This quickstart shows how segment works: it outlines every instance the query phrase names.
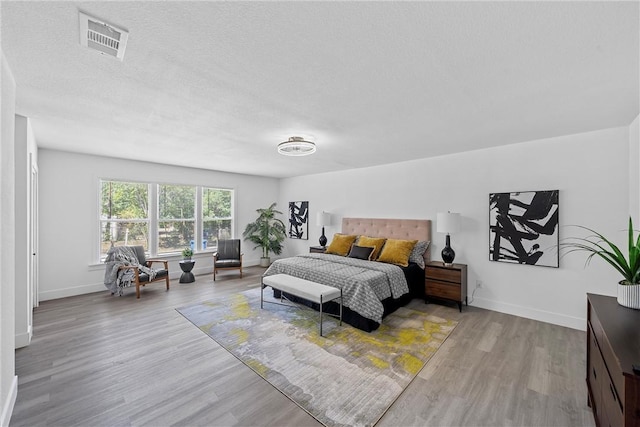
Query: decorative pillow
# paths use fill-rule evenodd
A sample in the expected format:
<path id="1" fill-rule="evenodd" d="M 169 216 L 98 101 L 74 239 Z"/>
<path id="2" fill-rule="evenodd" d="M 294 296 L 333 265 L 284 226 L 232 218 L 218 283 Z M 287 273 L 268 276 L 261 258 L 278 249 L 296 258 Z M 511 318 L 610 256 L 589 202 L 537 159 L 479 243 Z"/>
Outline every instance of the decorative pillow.
<path id="1" fill-rule="evenodd" d="M 342 256 L 346 256 L 349 252 L 351 246 L 358 236 L 354 235 L 348 235 L 336 233 L 333 238 L 330 244 L 327 248 L 325 252 L 327 254 L 333 254 Z"/>
<path id="2" fill-rule="evenodd" d="M 360 246 L 354 244 L 351 246 L 351 250 L 347 256 L 353 258 L 365 260 L 370 260 L 371 255 L 375 248 L 374 247 Z"/>
<path id="3" fill-rule="evenodd" d="M 382 251 L 377 261 L 399 265 L 404 267 L 408 266 L 409 258 L 411 252 L 418 241 L 416 240 L 407 240 L 387 239 Z"/>
<path id="4" fill-rule="evenodd" d="M 366 236 L 359 236 L 357 244 L 361 246 L 374 247 L 374 251 L 371 255 L 371 260 L 376 260 L 380 254 L 387 238 L 374 238 Z"/>
<path id="5" fill-rule="evenodd" d="M 409 257 L 409 261 L 418 264 L 422 269 L 426 269 L 425 268 L 424 254 L 430 245 L 430 241 L 419 241 L 414 247 Z"/>

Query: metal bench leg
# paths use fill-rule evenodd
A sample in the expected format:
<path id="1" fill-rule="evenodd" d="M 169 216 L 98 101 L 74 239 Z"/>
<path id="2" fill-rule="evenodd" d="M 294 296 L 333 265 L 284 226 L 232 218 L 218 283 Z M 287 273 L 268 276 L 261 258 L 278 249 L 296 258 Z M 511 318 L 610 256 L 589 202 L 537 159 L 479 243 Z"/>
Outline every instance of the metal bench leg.
<path id="1" fill-rule="evenodd" d="M 340 326 L 342 326 L 342 322 L 343 306 L 343 301 L 342 290 L 341 288 L 340 303 Z"/>
<path id="2" fill-rule="evenodd" d="M 319 309 L 320 315 L 320 335 L 322 338 L 322 314 L 323 298 L 321 294 L 320 299 L 320 311 Z"/>
<path id="3" fill-rule="evenodd" d="M 262 310 L 263 308 L 263 295 L 264 285 L 262 277 L 261 279 L 261 295 L 260 304 Z"/>

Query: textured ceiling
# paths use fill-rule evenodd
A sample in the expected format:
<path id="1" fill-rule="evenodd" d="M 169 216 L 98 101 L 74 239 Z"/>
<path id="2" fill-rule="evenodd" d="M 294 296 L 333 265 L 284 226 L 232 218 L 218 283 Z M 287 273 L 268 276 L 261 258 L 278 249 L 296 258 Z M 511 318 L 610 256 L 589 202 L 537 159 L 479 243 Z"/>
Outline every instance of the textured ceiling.
<path id="1" fill-rule="evenodd" d="M 277 177 L 285 177 L 376 165 L 496 146 L 629 124 L 639 114 L 639 2 L 626 2 L 78 2 L 0 2 L 1 46 L 15 77 L 17 88 L 17 113 L 30 117 L 39 147 L 210 169 Z M 78 9 L 131 32 L 123 62 L 80 46 L 78 31 Z M 295 134 L 315 138 L 318 153 L 302 159 L 277 155 L 276 144 Z"/>

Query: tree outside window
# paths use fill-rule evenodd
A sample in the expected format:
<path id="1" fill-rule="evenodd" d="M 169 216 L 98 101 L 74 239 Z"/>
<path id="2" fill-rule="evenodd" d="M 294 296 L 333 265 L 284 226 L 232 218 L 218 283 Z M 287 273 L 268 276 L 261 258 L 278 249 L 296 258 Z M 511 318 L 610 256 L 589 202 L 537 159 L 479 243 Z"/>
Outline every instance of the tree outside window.
<path id="1" fill-rule="evenodd" d="M 100 259 L 103 260 L 111 246 L 132 245 L 142 245 L 150 255 L 169 254 L 178 254 L 186 247 L 191 247 L 196 252 L 216 248 L 218 239 L 233 239 L 233 190 L 171 184 L 134 183 L 109 180 L 100 180 Z M 202 229 L 200 247 L 196 249 L 195 229 Z M 157 200 L 157 208 L 149 210 L 149 200 Z"/>
<path id="2" fill-rule="evenodd" d="M 196 188 L 191 186 L 167 185 L 158 185 L 158 254 L 174 252 L 180 252 L 183 248 L 191 246 L 195 235 L 195 202 Z"/>
<path id="3" fill-rule="evenodd" d="M 232 228 L 233 224 L 232 209 L 232 191 L 228 190 L 211 188 L 203 188 L 202 201 L 203 233 L 203 240 L 207 240 L 208 247 L 217 246 L 217 241 L 221 239 L 229 239 L 233 237 Z"/>
<path id="4" fill-rule="evenodd" d="M 140 245 L 147 249 L 149 245 L 149 224 L 148 205 L 149 185 L 141 183 L 131 183 L 115 181 L 101 181 L 101 207 L 100 220 L 101 242 L 100 247 L 101 257 L 104 257 L 112 245 Z"/>

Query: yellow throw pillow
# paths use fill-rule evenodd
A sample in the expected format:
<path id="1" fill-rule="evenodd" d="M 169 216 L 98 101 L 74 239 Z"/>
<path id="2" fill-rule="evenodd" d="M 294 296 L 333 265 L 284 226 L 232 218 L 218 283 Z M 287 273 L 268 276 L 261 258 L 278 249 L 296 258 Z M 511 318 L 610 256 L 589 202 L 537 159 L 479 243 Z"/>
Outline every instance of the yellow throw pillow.
<path id="1" fill-rule="evenodd" d="M 399 265 L 404 267 L 408 266 L 409 257 L 414 247 L 418 241 L 416 240 L 405 240 L 387 239 L 382 251 L 377 261 Z"/>
<path id="2" fill-rule="evenodd" d="M 366 236 L 360 236 L 358 240 L 358 245 L 361 246 L 373 247 L 375 248 L 370 257 L 370 260 L 376 260 L 380 254 L 387 238 L 374 238 Z"/>
<path id="3" fill-rule="evenodd" d="M 333 254 L 343 256 L 347 256 L 350 250 L 351 246 L 358 236 L 354 235 L 347 235 L 336 233 L 333 238 L 330 244 L 327 248 L 325 253 L 329 254 Z"/>

